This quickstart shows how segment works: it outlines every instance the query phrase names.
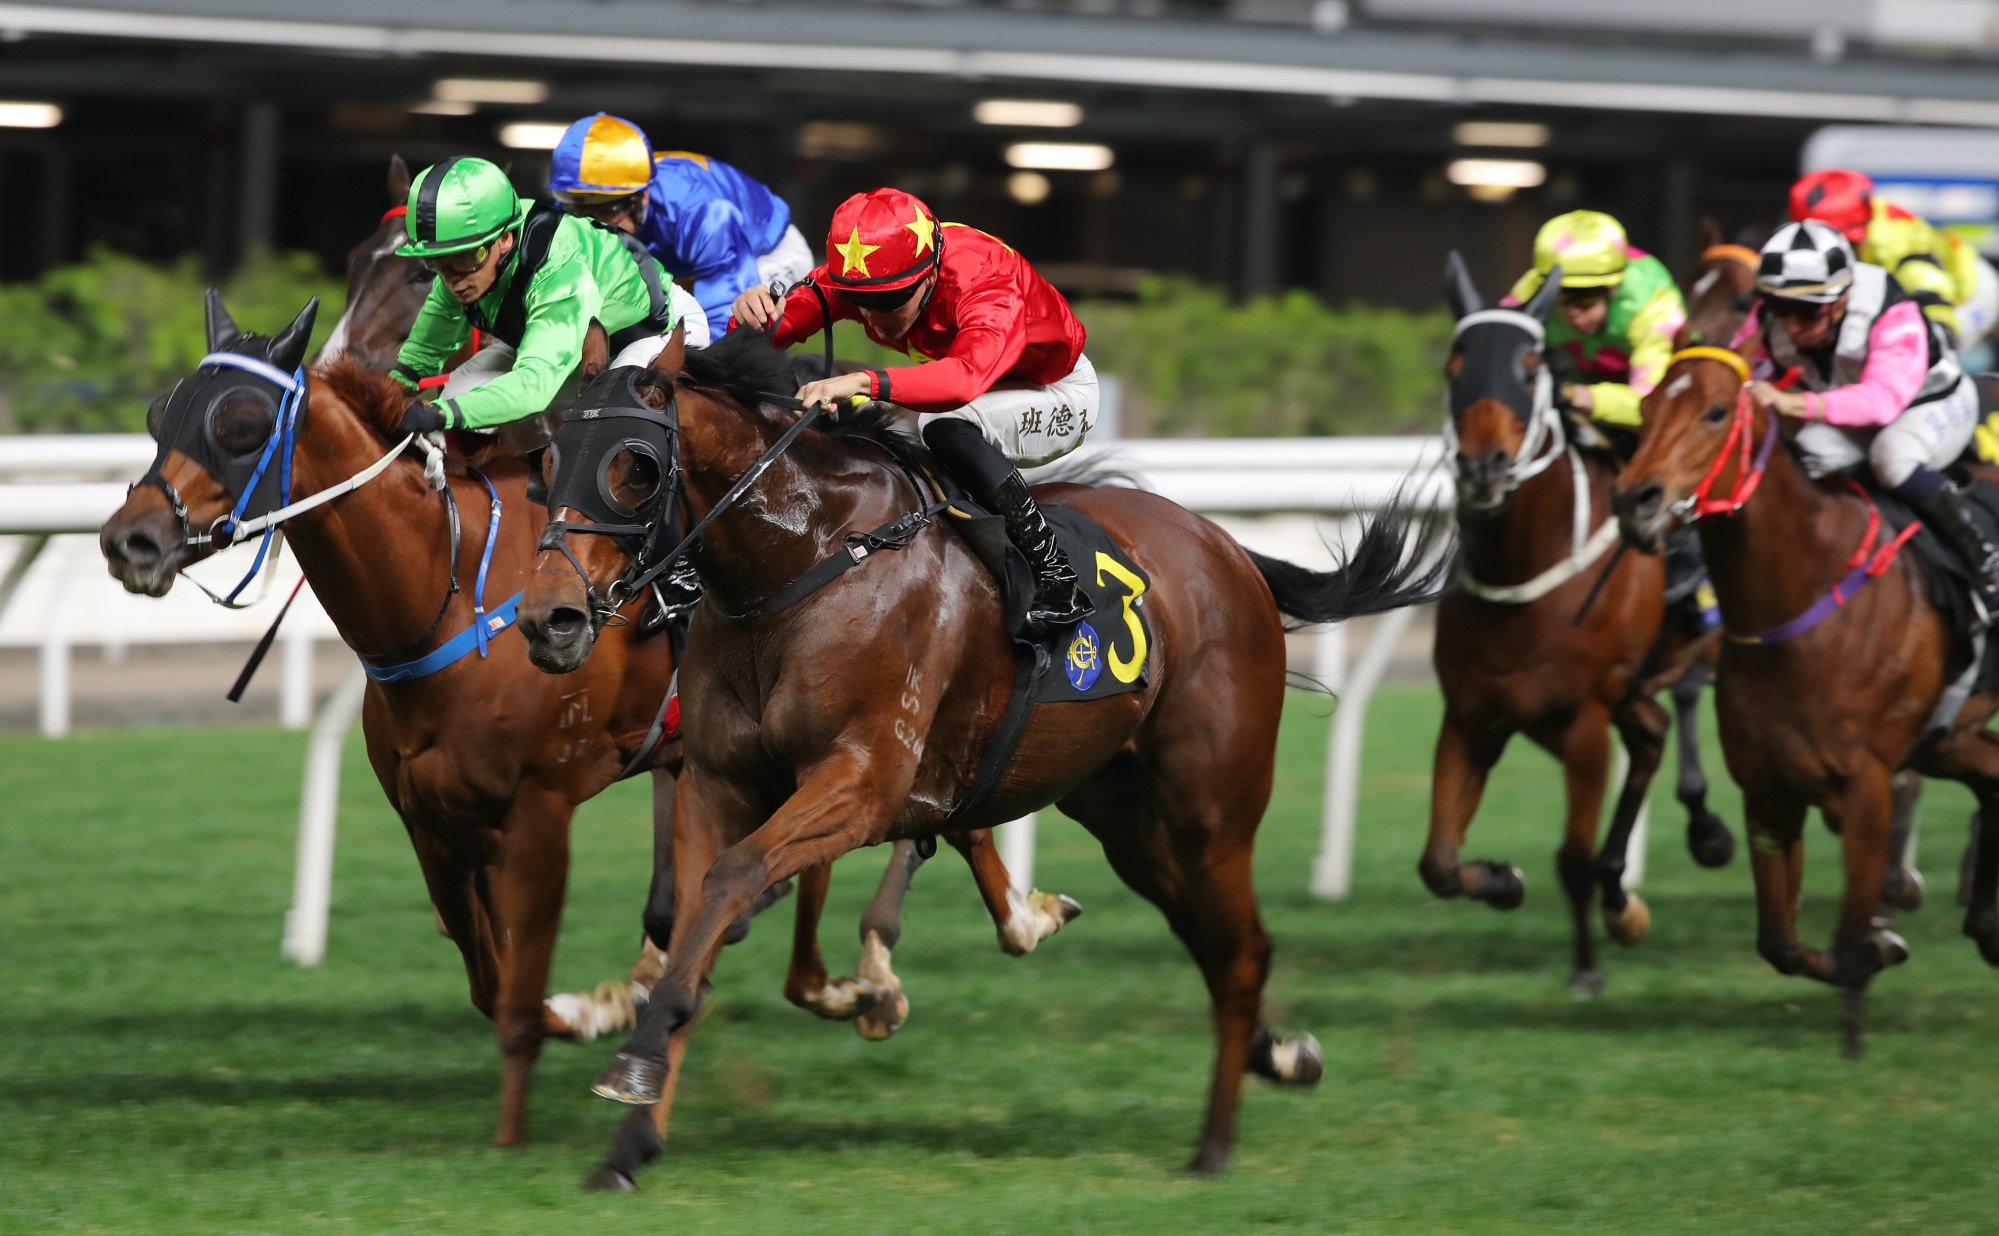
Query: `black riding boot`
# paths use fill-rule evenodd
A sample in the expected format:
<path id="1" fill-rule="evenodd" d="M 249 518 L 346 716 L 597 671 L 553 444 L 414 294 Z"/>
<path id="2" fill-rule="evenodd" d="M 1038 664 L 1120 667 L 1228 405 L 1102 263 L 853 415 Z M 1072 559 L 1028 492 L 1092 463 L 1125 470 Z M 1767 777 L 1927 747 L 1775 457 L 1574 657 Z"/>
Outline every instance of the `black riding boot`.
<path id="1" fill-rule="evenodd" d="M 1989 617 L 1999 616 L 1999 550 L 1988 540 L 1974 519 L 1963 492 L 1948 479 L 1939 477 L 1934 492 L 1919 506 L 1931 525 L 1962 558 L 1971 571 L 1973 582 L 1984 603 Z"/>
<path id="2" fill-rule="evenodd" d="M 1009 540 L 1020 550 L 1034 572 L 1035 592 L 1026 614 L 1028 628 L 1037 632 L 1068 627 L 1088 616 L 1094 608 L 1078 586 L 1078 577 L 1018 471 L 968 420 L 950 419 L 933 422 L 922 431 L 925 443 L 972 497 L 1002 517 Z"/>

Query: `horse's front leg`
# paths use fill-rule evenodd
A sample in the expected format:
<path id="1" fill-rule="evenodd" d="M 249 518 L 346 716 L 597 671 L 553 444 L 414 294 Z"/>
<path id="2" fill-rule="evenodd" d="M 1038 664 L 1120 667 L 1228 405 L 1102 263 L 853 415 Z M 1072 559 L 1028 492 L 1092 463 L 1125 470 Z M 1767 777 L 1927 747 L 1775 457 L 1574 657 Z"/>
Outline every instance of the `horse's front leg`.
<path id="1" fill-rule="evenodd" d="M 1898 935 L 1881 927 L 1880 919 L 1882 879 L 1887 860 L 1892 816 L 1892 769 L 1868 760 L 1853 772 L 1822 807 L 1827 824 L 1841 837 L 1845 882 L 1841 913 L 1834 940 L 1835 977 L 1844 994 L 1844 1050 L 1848 1059 L 1860 1059 L 1864 1053 L 1864 1005 L 1866 988 L 1878 971 L 1908 959 L 1908 946 Z"/>
<path id="2" fill-rule="evenodd" d="M 1832 961 L 1825 954 L 1801 944 L 1796 929 L 1803 874 L 1802 828 L 1806 809 L 1804 801 L 1745 791 L 1744 806 L 1757 906 L 1756 951 L 1780 973 L 1833 981 Z"/>
<path id="3" fill-rule="evenodd" d="M 1678 760 L 1676 796 L 1688 815 L 1686 839 L 1690 855 L 1704 868 L 1723 868 L 1733 859 L 1736 849 L 1735 838 L 1724 821 L 1706 805 L 1709 783 L 1704 771 L 1699 740 L 1699 704 L 1703 687 L 1711 677 L 1710 659 L 1704 655 L 1693 660 L 1670 684 Z"/>
<path id="4" fill-rule="evenodd" d="M 1082 912 L 1081 904 L 1066 895 L 1015 889 L 989 829 L 976 829 L 945 834 L 946 839 L 967 861 L 983 901 L 997 931 L 1001 950 L 1014 957 L 1031 953 L 1039 942 L 1058 932 Z"/>
<path id="5" fill-rule="evenodd" d="M 797 901 L 792 951 L 784 989 L 785 997 L 795 1005 L 829 1020 L 852 1021 L 871 1011 L 881 999 L 881 991 L 865 979 L 850 977 L 829 978 L 819 944 L 818 929 L 830 884 L 831 864 L 825 864 L 802 871 L 797 882 Z"/>
<path id="6" fill-rule="evenodd" d="M 1419 874 L 1432 893 L 1441 898 L 1467 896 L 1506 911 L 1518 907 L 1524 898 L 1524 880 L 1517 866 L 1486 860 L 1461 865 L 1459 856 L 1472 817 L 1480 801 L 1488 776 L 1511 734 L 1480 729 L 1447 707 L 1435 751 L 1429 832 L 1425 850 L 1419 861 Z"/>
<path id="7" fill-rule="evenodd" d="M 724 851 L 707 872 L 683 938 L 680 926 L 689 919 L 690 901 L 683 897 L 667 972 L 656 986 L 638 1025 L 593 1089 L 600 1095 L 625 1103 L 658 1103 L 669 1082 L 668 1041 L 691 1022 L 699 1007 L 702 985 L 729 923 L 751 905 L 762 890 L 805 869 L 828 862 L 883 833 L 906 798 L 916 768 L 913 756 L 894 763 L 857 754 L 881 745 L 858 742 L 839 746 L 838 753 L 802 774 L 796 792 L 763 825 Z M 712 794 L 723 802 L 710 803 L 712 779 L 690 766 L 679 806 L 682 814 L 730 813 L 726 787 Z"/>

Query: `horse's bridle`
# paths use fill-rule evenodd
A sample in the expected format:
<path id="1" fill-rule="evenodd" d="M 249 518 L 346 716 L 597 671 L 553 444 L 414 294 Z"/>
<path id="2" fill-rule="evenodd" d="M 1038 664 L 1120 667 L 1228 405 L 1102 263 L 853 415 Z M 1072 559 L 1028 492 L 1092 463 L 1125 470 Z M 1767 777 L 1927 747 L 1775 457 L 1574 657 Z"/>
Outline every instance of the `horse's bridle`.
<path id="1" fill-rule="evenodd" d="M 1524 408 L 1510 400 L 1500 399 L 1521 418 L 1525 433 L 1521 448 L 1507 473 L 1505 493 L 1509 493 L 1553 464 L 1568 449 L 1567 433 L 1555 404 L 1552 375 L 1545 363 L 1537 367 Z M 1528 334 L 1537 352 L 1545 341 L 1545 327 L 1537 317 L 1517 309 L 1498 307 L 1472 311 L 1457 322 L 1453 335 L 1453 351 L 1468 330 L 1484 325 L 1505 325 Z M 1459 482 L 1464 480 L 1458 461 L 1457 407 L 1451 408 L 1443 432 L 1445 454 Z"/>
<path id="2" fill-rule="evenodd" d="M 1751 461 L 1752 420 L 1754 405 L 1749 393 L 1751 376 L 1747 361 L 1730 349 L 1704 346 L 1681 349 L 1668 360 L 1667 373 L 1682 360 L 1710 360 L 1727 366 L 1741 379 L 1729 431 L 1707 472 L 1685 499 L 1675 504 L 1674 513 L 1682 520 L 1691 521 L 1717 515 L 1731 515 L 1740 511 L 1758 489 L 1779 434 L 1775 408 L 1766 409 L 1767 426 L 1764 441 Z M 1709 497 L 1734 452 L 1737 468 L 1733 490 L 1724 498 Z"/>

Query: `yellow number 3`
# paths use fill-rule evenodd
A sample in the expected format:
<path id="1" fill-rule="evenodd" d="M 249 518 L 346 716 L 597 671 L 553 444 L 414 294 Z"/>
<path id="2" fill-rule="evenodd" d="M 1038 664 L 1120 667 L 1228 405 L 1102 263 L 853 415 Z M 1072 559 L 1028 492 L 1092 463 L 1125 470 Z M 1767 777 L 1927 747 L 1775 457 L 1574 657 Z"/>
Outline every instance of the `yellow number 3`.
<path id="1" fill-rule="evenodd" d="M 1104 551 L 1096 551 L 1096 583 L 1103 585 L 1106 573 L 1124 586 L 1123 617 L 1131 637 L 1132 651 L 1128 659 L 1121 656 L 1114 641 L 1108 650 L 1107 665 L 1116 681 L 1129 684 L 1137 680 L 1145 664 L 1148 648 L 1145 630 L 1134 608 L 1139 599 L 1147 591 L 1148 583 Z"/>

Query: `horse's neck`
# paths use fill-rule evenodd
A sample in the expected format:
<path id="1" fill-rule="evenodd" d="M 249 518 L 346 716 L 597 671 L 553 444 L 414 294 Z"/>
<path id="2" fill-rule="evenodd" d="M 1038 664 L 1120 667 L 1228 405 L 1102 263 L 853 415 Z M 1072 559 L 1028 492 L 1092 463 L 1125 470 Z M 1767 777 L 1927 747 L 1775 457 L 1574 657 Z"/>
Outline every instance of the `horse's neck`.
<path id="1" fill-rule="evenodd" d="M 1842 577 L 1862 532 L 1858 513 L 1811 481 L 1781 442 L 1773 450 L 1763 478 L 1751 501 L 1733 515 L 1710 517 L 1697 524 L 1706 566 L 1728 628 L 1741 632 L 1764 630 L 1787 622 L 1806 611 Z M 1733 469 L 1714 486 L 1718 493 L 1727 492 Z"/>
<path id="2" fill-rule="evenodd" d="M 739 611 L 755 606 L 835 550 L 849 530 L 885 521 L 887 515 L 873 517 L 872 486 L 844 484 L 815 462 L 827 453 L 826 444 L 800 439 L 703 532 L 701 544 L 690 555 L 705 589 L 724 610 Z M 706 399 L 682 401 L 683 466 L 686 473 L 691 522 L 703 518 L 736 480 L 746 473 L 790 424 L 764 409 L 741 410 L 735 405 Z"/>
<path id="3" fill-rule="evenodd" d="M 424 634 L 449 586 L 444 506 L 423 480 L 420 466 L 402 459 L 371 482 L 282 526 L 319 603 L 350 646 L 361 652 L 398 651 Z M 336 395 L 316 388 L 295 453 L 294 499 L 335 486 L 374 463 L 387 448 Z M 486 508 L 483 503 L 467 512 L 468 525 Z"/>
<path id="4" fill-rule="evenodd" d="M 1523 583 L 1569 557 L 1574 552 L 1575 486 L 1571 461 L 1564 455 L 1511 492 L 1503 509 L 1488 517 L 1460 517 L 1460 556 L 1471 577 L 1482 584 L 1503 585 Z M 1601 477 L 1585 465 L 1585 491 L 1592 508 L 1585 514 L 1586 535 L 1609 514 Z"/>

